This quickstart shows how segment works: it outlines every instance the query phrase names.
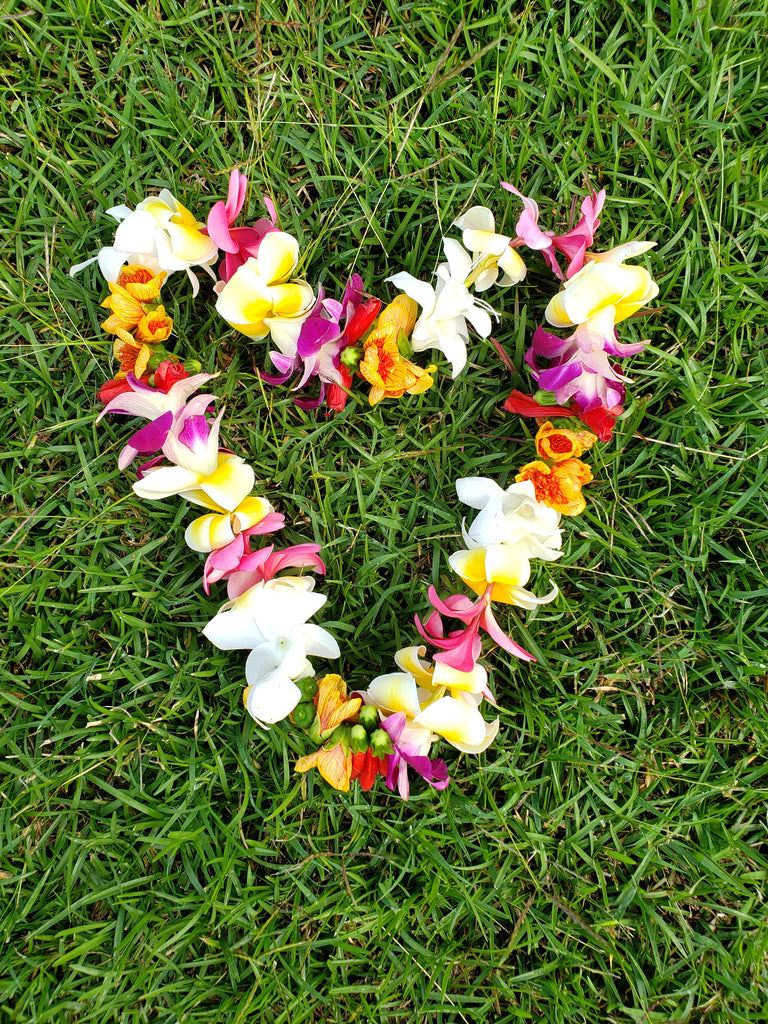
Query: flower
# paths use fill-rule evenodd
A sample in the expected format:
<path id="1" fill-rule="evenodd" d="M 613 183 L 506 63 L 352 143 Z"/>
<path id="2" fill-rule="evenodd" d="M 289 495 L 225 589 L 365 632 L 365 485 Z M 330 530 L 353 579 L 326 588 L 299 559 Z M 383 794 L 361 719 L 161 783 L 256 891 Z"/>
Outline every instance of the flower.
<path id="1" fill-rule="evenodd" d="M 567 407 L 540 404 L 534 397 L 513 389 L 505 401 L 503 407 L 505 411 L 531 418 L 566 417 L 577 417 L 597 435 L 598 439 L 604 442 L 610 441 L 616 419 L 623 411 L 620 405 L 608 409 L 598 406 L 590 410 L 582 410 L 574 401 Z"/>
<path id="2" fill-rule="evenodd" d="M 521 257 L 511 245 L 512 239 L 508 236 L 497 234 L 495 230 L 495 220 L 491 210 L 482 206 L 474 206 L 452 223 L 463 232 L 463 245 L 472 252 L 472 266 L 466 283 L 474 285 L 475 291 L 483 291 L 497 283 L 499 270 L 503 271 L 499 287 L 508 287 L 521 281 L 525 278 L 527 268 Z"/>
<path id="3" fill-rule="evenodd" d="M 447 787 L 450 780 L 445 762 L 441 759 L 429 759 L 428 754 L 431 743 L 431 738 L 424 739 L 424 728 L 409 726 L 405 713 L 397 713 L 386 718 L 381 727 L 388 733 L 395 751 L 387 757 L 386 786 L 393 791 L 396 783 L 401 799 L 408 800 L 410 793 L 408 774 L 408 767 L 412 769 L 435 789 L 439 791 Z"/>
<path id="4" fill-rule="evenodd" d="M 362 701 L 360 697 L 348 698 L 345 682 L 339 675 L 329 674 L 318 680 L 318 691 L 316 698 L 318 727 L 321 738 L 328 738 L 340 724 L 357 716 Z M 343 743 L 339 742 L 330 747 L 322 747 L 310 754 L 302 757 L 296 762 L 295 770 L 302 773 L 316 767 L 327 782 L 339 791 L 347 792 L 352 774 L 354 757 L 350 751 Z"/>
<path id="5" fill-rule="evenodd" d="M 597 334 L 593 329 L 595 325 L 587 323 L 578 326 L 573 335 L 566 339 L 562 339 L 538 327 L 534 333 L 531 346 L 525 353 L 525 361 L 529 365 L 533 377 L 542 389 L 554 392 L 557 401 L 561 404 L 572 402 L 581 414 L 600 408 L 617 416 L 622 413 L 626 391 L 624 385 L 628 380 L 609 359 L 606 350 L 608 346 L 621 355 L 629 355 L 642 349 L 644 344 L 620 345 L 607 336 Z M 547 369 L 539 367 L 538 356 L 551 360 Z"/>
<path id="6" fill-rule="evenodd" d="M 583 485 L 594 479 L 590 468 L 578 458 L 571 458 L 551 466 L 541 461 L 534 461 L 522 467 L 515 479 L 519 482 L 528 481 L 533 482 L 537 500 L 564 515 L 575 516 L 584 511 L 586 503 L 580 491 Z"/>
<path id="7" fill-rule="evenodd" d="M 198 374 L 177 379 L 165 390 L 150 387 L 144 380 L 140 380 L 130 370 L 126 375 L 126 388 L 113 396 L 97 418 L 97 422 L 107 414 L 128 415 L 148 419 L 150 423 L 132 436 L 118 457 L 118 467 L 125 470 L 139 453 L 152 453 L 161 450 L 173 425 L 181 415 L 190 396 L 208 381 L 215 378 L 219 374 Z M 212 394 L 197 397 L 204 400 L 206 406 L 215 399 Z"/>
<path id="8" fill-rule="evenodd" d="M 335 658 L 340 654 L 336 640 L 324 628 L 307 622 L 326 602 L 325 596 L 313 593 L 314 581 L 311 577 L 286 576 L 256 584 L 232 601 L 227 602 L 203 629 L 203 634 L 221 650 L 249 649 L 245 672 L 248 687 L 259 687 L 244 697 L 249 711 L 259 722 L 272 724 L 287 716 L 300 701 L 302 693 L 293 681 L 315 673 L 307 655 Z M 258 712 L 254 714 L 253 700 L 258 700 Z"/>
<path id="9" fill-rule="evenodd" d="M 253 340 L 261 340 L 270 335 L 280 351 L 293 356 L 302 323 L 310 313 L 315 301 L 311 287 L 303 280 L 290 280 L 298 262 L 299 249 L 297 240 L 285 232 L 275 231 L 266 235 L 259 246 L 258 255 L 247 260 L 219 290 L 215 309 L 232 327 Z"/>
<path id="10" fill-rule="evenodd" d="M 587 450 L 593 447 L 597 439 L 595 435 L 588 431 L 574 431 L 564 428 L 555 428 L 551 422 L 547 420 L 539 428 L 535 437 L 536 451 L 540 458 L 547 459 L 556 462 L 561 462 L 571 458 L 578 458 Z M 540 499 L 537 493 L 537 500 L 542 500 Z"/>
<path id="11" fill-rule="evenodd" d="M 405 394 L 420 394 L 433 385 L 433 379 L 428 372 L 401 356 L 397 343 L 401 335 L 407 338 L 413 329 L 416 319 L 417 303 L 406 295 L 400 295 L 381 313 L 372 332 L 364 341 L 364 355 L 358 367 L 359 374 L 372 386 L 369 396 L 369 405 L 374 405 L 386 397 L 398 398 Z"/>
<path id="12" fill-rule="evenodd" d="M 589 325 L 592 334 L 609 339 L 613 339 L 613 326 L 630 316 L 658 295 L 659 288 L 645 268 L 626 264 L 593 260 L 567 281 L 563 289 L 551 299 L 545 311 L 545 319 L 556 328 L 565 328 L 578 325 Z M 605 348 L 611 355 L 633 354 L 628 352 L 612 351 L 608 343 Z M 631 346 L 634 352 L 640 350 L 635 346 Z"/>
<path id="13" fill-rule="evenodd" d="M 275 207 L 271 199 L 264 196 L 263 200 L 269 214 L 269 218 L 261 218 L 251 227 L 232 227 L 244 204 L 247 190 L 247 178 L 235 168 L 231 171 L 226 204 L 220 200 L 212 207 L 207 219 L 207 230 L 210 237 L 225 254 L 224 259 L 218 269 L 220 278 L 226 283 L 248 258 L 257 256 L 260 243 L 268 233 L 279 230 L 276 226 L 277 217 Z"/>
<path id="14" fill-rule="evenodd" d="M 556 251 L 562 252 L 569 260 L 565 277 L 570 278 L 583 268 L 587 248 L 592 244 L 595 232 L 600 223 L 598 216 L 605 202 L 606 192 L 602 190 L 585 198 L 581 207 L 582 217 L 573 229 L 561 235 L 549 230 L 545 231 L 538 227 L 539 208 L 535 201 L 525 196 L 509 183 L 501 182 L 501 186 L 521 199 L 524 209 L 516 225 L 517 237 L 511 242 L 512 246 L 523 244 L 541 252 L 550 268 L 559 279 L 563 281 L 563 275 L 557 260 Z"/>
<path id="15" fill-rule="evenodd" d="M 162 271 L 170 272 L 185 270 L 191 282 L 194 296 L 199 292 L 199 282 L 190 267 L 201 266 L 214 276 L 210 268 L 217 256 L 217 245 L 199 229 L 204 226 L 165 188 L 157 197 L 149 197 L 141 201 L 134 211 L 123 205 L 110 208 L 106 212 L 119 222 L 113 246 L 103 247 L 96 256 L 69 269 L 72 275 L 97 260 L 102 274 L 108 282 L 117 283 L 121 268 L 125 263 L 138 264 L 156 273 Z"/>
<path id="16" fill-rule="evenodd" d="M 401 272 L 386 279 L 413 299 L 422 307 L 422 313 L 414 328 L 411 340 L 414 351 L 422 351 L 428 348 L 439 348 L 452 365 L 452 376 L 456 378 L 467 363 L 468 321 L 482 338 L 488 338 L 492 329 L 491 314 L 496 315 L 488 304 L 471 295 L 466 284 L 472 268 L 471 256 L 456 240 L 443 238 L 443 246 L 447 261 L 439 265 L 436 272 L 438 280 L 436 288 L 415 278 L 407 272 Z"/>

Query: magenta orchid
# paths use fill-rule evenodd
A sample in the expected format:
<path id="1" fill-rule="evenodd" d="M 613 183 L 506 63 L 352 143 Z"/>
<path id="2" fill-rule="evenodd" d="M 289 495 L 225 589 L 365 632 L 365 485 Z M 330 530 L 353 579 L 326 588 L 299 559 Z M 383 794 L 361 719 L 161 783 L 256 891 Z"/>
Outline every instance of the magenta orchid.
<path id="1" fill-rule="evenodd" d="M 408 726 L 405 713 L 398 713 L 385 718 L 382 724 L 392 743 L 394 752 L 387 757 L 386 786 L 394 792 L 395 784 L 402 799 L 407 800 L 410 794 L 408 771 L 410 767 L 436 790 L 444 790 L 450 781 L 446 764 L 442 759 L 430 759 L 428 755 L 431 744 L 430 732 L 418 727 Z"/>
<path id="2" fill-rule="evenodd" d="M 278 230 L 276 209 L 271 199 L 264 195 L 263 200 L 269 215 L 256 221 L 252 227 L 232 227 L 242 209 L 245 201 L 247 189 L 247 177 L 235 168 L 230 174 L 227 202 L 219 201 L 210 210 L 207 220 L 207 233 L 212 240 L 225 254 L 224 259 L 219 266 L 218 273 L 222 281 L 228 282 L 238 268 L 244 264 L 248 258 L 257 256 L 260 243 L 268 233 Z"/>

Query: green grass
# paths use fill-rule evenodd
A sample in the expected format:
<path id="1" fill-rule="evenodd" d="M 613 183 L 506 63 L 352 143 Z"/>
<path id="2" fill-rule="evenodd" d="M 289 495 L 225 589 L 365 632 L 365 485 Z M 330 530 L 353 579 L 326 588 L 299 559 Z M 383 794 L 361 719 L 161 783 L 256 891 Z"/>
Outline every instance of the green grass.
<path id="1" fill-rule="evenodd" d="M 768 583 L 765 242 L 767 232 L 765 10 L 745 2 L 412 2 L 258 4 L 7 0 L 2 21 L 0 136 L 5 174 L 1 237 L 2 345 L 3 641 L 0 740 L 0 1019 L 17 1024 L 194 1024 L 256 1022 L 561 1022 L 591 1024 L 737 1024 L 767 1020 Z M 632 361 L 633 400 L 615 442 L 594 454 L 588 513 L 566 525 L 566 556 L 537 579 L 555 578 L 562 598 L 513 624 L 516 637 L 540 658 L 528 667 L 495 650 L 487 660 L 503 711 L 500 741 L 479 759 L 444 751 L 455 780 L 444 795 L 418 786 L 407 805 L 384 789 L 341 795 L 291 770 L 307 741 L 286 727 L 260 734 L 241 710 L 242 658 L 214 650 L 198 632 L 221 598 L 199 590 L 200 560 L 184 548 L 181 505 L 140 503 L 115 465 L 128 425 L 96 421 L 95 389 L 111 375 L 94 270 L 72 281 L 66 271 L 113 237 L 104 209 L 167 185 L 200 215 L 225 194 L 228 172 L 238 163 L 251 177 L 250 215 L 267 192 L 302 245 L 307 275 L 336 290 L 354 266 L 381 296 L 384 276 L 403 268 L 428 276 L 452 218 L 472 203 L 487 202 L 511 231 L 518 207 L 496 184 L 504 178 L 539 198 L 546 223 L 566 225 L 572 201 L 601 186 L 610 197 L 598 238 L 602 248 L 636 236 L 659 240 L 646 262 L 662 289 L 654 313 L 627 325 L 623 339 L 650 338 L 650 349 Z M 529 388 L 525 374 L 509 374 L 489 345 L 473 344 L 469 370 L 454 383 L 444 371 L 427 394 L 371 409 L 356 401 L 334 420 L 297 411 L 284 389 L 262 389 L 251 372 L 254 353 L 213 315 L 206 282 L 196 303 L 179 276 L 170 282 L 180 342 L 223 373 L 216 390 L 227 402 L 224 437 L 254 464 L 260 488 L 290 520 L 281 542 L 320 541 L 328 561 L 326 624 L 341 640 L 343 673 L 354 686 L 389 668 L 396 647 L 416 641 L 410 617 L 425 610 L 425 585 L 453 587 L 447 561 L 460 527 L 453 479 L 478 472 L 508 483 L 531 451 L 527 425 L 499 411 L 510 386 Z M 529 280 L 503 299 L 499 337 L 517 367 L 553 285 L 532 258 Z"/>

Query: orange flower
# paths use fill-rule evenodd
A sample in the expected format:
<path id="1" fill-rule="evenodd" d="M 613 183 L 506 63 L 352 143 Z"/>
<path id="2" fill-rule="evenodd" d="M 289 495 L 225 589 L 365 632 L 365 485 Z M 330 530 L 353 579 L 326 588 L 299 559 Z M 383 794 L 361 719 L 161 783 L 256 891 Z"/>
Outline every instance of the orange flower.
<path id="1" fill-rule="evenodd" d="M 137 341 L 149 344 L 156 344 L 166 341 L 172 332 L 173 322 L 171 318 L 167 316 L 163 306 L 159 305 L 155 310 L 146 314 L 136 326 L 135 337 Z"/>
<path id="2" fill-rule="evenodd" d="M 142 303 L 149 303 L 154 301 L 159 297 L 161 288 L 167 275 L 165 270 L 155 274 L 147 268 L 139 265 L 125 265 L 119 273 L 117 284 L 133 297 Z"/>
<path id="3" fill-rule="evenodd" d="M 586 508 L 586 503 L 581 493 L 582 486 L 594 479 L 590 468 L 576 457 L 550 466 L 540 460 L 526 464 L 514 478 L 518 482 L 529 480 L 533 482 L 536 500 L 565 515 L 574 516 L 580 514 Z"/>
<path id="4" fill-rule="evenodd" d="M 115 380 L 125 379 L 130 371 L 138 378 L 142 378 L 147 371 L 147 367 L 150 359 L 154 353 L 150 347 L 135 340 L 130 334 L 121 330 L 113 345 L 113 354 L 120 363 L 120 369 L 115 375 Z"/>
<path id="5" fill-rule="evenodd" d="M 418 308 L 416 302 L 405 295 L 400 295 L 382 311 L 372 332 L 364 341 L 364 355 L 358 367 L 359 374 L 372 385 L 368 400 L 372 406 L 386 397 L 399 398 L 405 393 L 418 394 L 427 390 L 434 383 L 430 373 L 400 355 L 398 343 L 401 334 L 407 338 L 415 324 Z"/>
<path id="6" fill-rule="evenodd" d="M 549 421 L 545 421 L 539 428 L 535 439 L 537 455 L 541 458 L 550 460 L 557 463 L 573 458 L 578 458 L 595 444 L 597 438 L 593 433 L 583 430 L 576 431 L 564 428 L 557 428 Z"/>
<path id="7" fill-rule="evenodd" d="M 108 333 L 118 333 L 118 328 L 127 331 L 137 328 L 148 316 L 159 311 L 165 316 L 162 305 L 152 309 L 158 298 L 163 281 L 166 276 L 165 272 L 155 275 L 148 269 L 140 266 L 133 265 L 123 268 L 116 283 L 108 282 L 110 293 L 100 305 L 113 313 L 101 326 Z M 170 327 L 164 337 L 155 340 L 166 340 L 172 327 L 172 320 L 164 317 Z M 140 340 L 150 340 L 145 337 Z"/>
<path id="8" fill-rule="evenodd" d="M 362 702 L 361 698 L 347 698 L 346 682 L 339 675 L 329 674 L 318 681 L 318 692 L 315 698 L 321 738 L 327 739 L 340 724 L 357 716 Z M 329 748 L 323 747 L 311 754 L 299 758 L 295 766 L 296 772 L 305 772 L 315 766 L 323 777 L 331 786 L 346 793 L 349 789 L 353 757 L 351 751 L 340 742 Z"/>

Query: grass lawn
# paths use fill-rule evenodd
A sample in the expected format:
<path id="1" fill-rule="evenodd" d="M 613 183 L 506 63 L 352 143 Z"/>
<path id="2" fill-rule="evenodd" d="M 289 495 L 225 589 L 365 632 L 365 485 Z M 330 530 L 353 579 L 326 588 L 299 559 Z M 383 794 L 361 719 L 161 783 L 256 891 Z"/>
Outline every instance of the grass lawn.
<path id="1" fill-rule="evenodd" d="M 517 1022 L 584 1024 L 738 1024 L 768 1020 L 768 786 L 767 373 L 765 244 L 768 231 L 765 5 L 733 2 L 382 0 L 378 3 L 73 0 L 5 0 L 2 25 L 0 132 L 4 172 L 0 241 L 3 602 L 0 746 L 0 1020 L 18 1024 L 242 1024 Z M 512 234 L 520 205 L 497 185 L 504 178 L 540 201 L 543 221 L 564 231 L 574 204 L 595 188 L 609 191 L 598 244 L 651 237 L 659 246 L 641 259 L 661 285 L 652 313 L 625 325 L 622 340 L 651 339 L 630 367 L 632 401 L 612 443 L 596 452 L 586 514 L 566 522 L 565 556 L 533 581 L 540 593 L 553 577 L 563 593 L 537 613 L 501 615 L 539 662 L 528 666 L 493 648 L 486 659 L 503 720 L 497 744 L 478 758 L 442 746 L 454 781 L 443 794 L 417 783 L 407 804 L 383 787 L 341 795 L 291 767 L 312 745 L 287 723 L 263 734 L 242 711 L 243 656 L 214 649 L 198 631 L 225 598 L 201 593 L 201 558 L 184 547 L 182 502 L 140 502 L 115 460 L 131 428 L 117 417 L 96 425 L 96 389 L 112 375 L 97 270 L 66 274 L 114 236 L 107 208 L 167 187 L 201 217 L 225 192 L 234 165 L 250 175 L 249 224 L 267 193 L 302 246 L 306 275 L 337 294 L 353 268 L 380 297 L 392 294 L 383 278 L 401 269 L 429 278 L 452 219 L 472 204 L 486 203 Z M 226 403 L 223 440 L 255 466 L 258 486 L 289 520 L 278 543 L 321 542 L 328 567 L 322 623 L 340 639 L 343 676 L 356 687 L 391 669 L 394 650 L 417 641 L 411 617 L 427 612 L 425 585 L 457 590 L 446 560 L 461 532 L 454 479 L 478 473 L 508 484 L 532 451 L 530 423 L 500 411 L 510 387 L 532 390 L 522 357 L 554 285 L 534 257 L 525 284 L 502 294 L 497 337 L 520 372 L 509 372 L 491 345 L 474 340 L 466 373 L 453 382 L 443 360 L 436 385 L 425 394 L 369 408 L 362 390 L 334 419 L 296 409 L 286 388 L 265 388 L 253 373 L 268 348 L 235 335 L 214 313 L 208 281 L 195 301 L 180 274 L 170 280 L 179 350 L 222 372 L 215 389 Z"/>

